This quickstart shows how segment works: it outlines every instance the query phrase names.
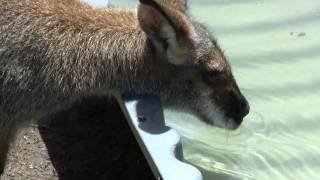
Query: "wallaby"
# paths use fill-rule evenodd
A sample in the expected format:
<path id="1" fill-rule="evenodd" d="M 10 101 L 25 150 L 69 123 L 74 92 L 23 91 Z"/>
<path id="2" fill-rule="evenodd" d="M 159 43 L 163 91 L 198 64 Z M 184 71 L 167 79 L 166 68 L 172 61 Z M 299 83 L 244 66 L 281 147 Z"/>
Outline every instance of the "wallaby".
<path id="1" fill-rule="evenodd" d="M 36 119 L 51 112 L 64 108 L 81 97 L 92 95 L 111 95 L 115 93 L 132 92 L 139 94 L 146 93 L 160 94 L 166 106 L 193 113 L 209 124 L 228 129 L 236 129 L 240 124 L 249 111 L 249 105 L 239 89 L 233 77 L 230 66 L 218 45 L 205 26 L 197 22 L 189 15 L 187 0 L 140 0 L 136 13 L 125 10 L 106 8 L 95 8 L 76 0 L 0 0 L 0 169 L 3 170 L 10 141 L 19 127 L 32 119 Z"/>

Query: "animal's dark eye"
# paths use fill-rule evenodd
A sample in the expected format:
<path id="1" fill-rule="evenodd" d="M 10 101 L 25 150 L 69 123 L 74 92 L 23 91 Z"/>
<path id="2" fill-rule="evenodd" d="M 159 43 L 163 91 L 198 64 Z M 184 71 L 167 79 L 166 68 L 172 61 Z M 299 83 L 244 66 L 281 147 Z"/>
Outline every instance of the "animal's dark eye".
<path id="1" fill-rule="evenodd" d="M 210 85 L 217 85 L 221 83 L 223 79 L 221 72 L 215 71 L 211 71 L 213 72 L 206 73 L 204 76 L 204 80 Z"/>

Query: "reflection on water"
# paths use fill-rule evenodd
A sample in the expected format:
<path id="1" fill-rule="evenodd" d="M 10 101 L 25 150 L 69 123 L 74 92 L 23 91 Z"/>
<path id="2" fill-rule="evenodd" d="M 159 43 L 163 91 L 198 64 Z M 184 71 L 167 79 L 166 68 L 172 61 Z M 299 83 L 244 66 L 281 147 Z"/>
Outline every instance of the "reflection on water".
<path id="1" fill-rule="evenodd" d="M 320 1 L 308 0 L 199 0 L 190 0 L 192 13 L 197 19 L 207 24 L 218 39 L 220 44 L 229 58 L 238 83 L 251 105 L 251 112 L 239 130 L 230 132 L 221 129 L 209 127 L 190 115 L 169 111 L 165 112 L 167 123 L 179 131 L 183 136 L 184 155 L 186 160 L 199 167 L 207 180 L 214 179 L 224 180 L 245 179 L 263 179 L 267 180 L 274 179 L 319 179 L 320 175 L 320 78 L 319 74 L 320 66 Z M 133 6 L 135 1 L 114 1 L 114 5 L 121 2 L 120 6 L 128 2 Z"/>

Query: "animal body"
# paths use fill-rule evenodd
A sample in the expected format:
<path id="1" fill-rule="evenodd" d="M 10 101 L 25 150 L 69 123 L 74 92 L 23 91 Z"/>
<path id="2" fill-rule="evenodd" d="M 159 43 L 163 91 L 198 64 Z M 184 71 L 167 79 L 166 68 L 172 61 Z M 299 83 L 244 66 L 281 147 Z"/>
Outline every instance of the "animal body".
<path id="1" fill-rule="evenodd" d="M 195 21 L 189 14 L 187 0 L 140 0 L 136 13 L 125 10 L 106 8 L 95 8 L 76 0 L 0 0 L 0 170 L 3 170 L 9 145 L 12 138 L 21 125 L 50 113 L 64 108 L 76 100 L 86 96 L 101 94 L 106 95 L 131 91 L 139 94 L 146 93 L 160 94 L 164 104 L 170 107 L 193 113 L 209 124 L 228 129 L 234 129 L 238 127 L 249 111 L 249 105 L 241 93 L 233 77 L 230 66 L 218 45 L 205 26 Z"/>

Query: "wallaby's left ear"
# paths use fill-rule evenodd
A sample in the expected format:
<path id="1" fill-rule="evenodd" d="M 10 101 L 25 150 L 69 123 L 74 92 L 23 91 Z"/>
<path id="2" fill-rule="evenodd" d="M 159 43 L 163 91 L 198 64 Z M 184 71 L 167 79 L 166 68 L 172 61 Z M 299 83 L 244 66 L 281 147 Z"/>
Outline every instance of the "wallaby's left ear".
<path id="1" fill-rule="evenodd" d="M 195 44 L 195 35 L 194 28 L 189 17 L 183 9 L 187 7 L 186 0 L 174 0 L 170 3 L 165 3 L 170 0 L 141 0 L 138 9 L 138 17 L 140 25 L 157 49 L 158 52 L 165 56 L 167 60 L 171 63 L 176 65 L 189 64 L 193 64 Z M 181 8 L 177 8 L 177 6 L 181 6 Z"/>

